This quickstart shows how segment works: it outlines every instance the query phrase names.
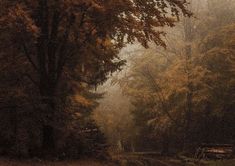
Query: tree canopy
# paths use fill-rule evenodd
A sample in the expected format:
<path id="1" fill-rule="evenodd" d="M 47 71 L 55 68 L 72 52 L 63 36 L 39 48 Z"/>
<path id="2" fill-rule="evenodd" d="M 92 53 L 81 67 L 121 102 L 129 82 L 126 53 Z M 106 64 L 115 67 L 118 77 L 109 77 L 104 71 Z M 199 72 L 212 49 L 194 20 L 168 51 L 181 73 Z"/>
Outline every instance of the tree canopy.
<path id="1" fill-rule="evenodd" d="M 161 28 L 166 26 L 173 27 L 178 20 L 180 15 L 189 16 L 192 14 L 186 9 L 188 4 L 186 0 L 149 0 L 145 1 L 139 0 L 42 0 L 35 1 L 25 0 L 1 0 L 0 23 L 0 45 L 1 49 L 0 53 L 1 63 L 0 72 L 4 77 L 3 83 L 10 82 L 16 87 L 12 94 L 20 91 L 21 97 L 24 96 L 24 102 L 29 106 L 26 112 L 30 114 L 34 114 L 39 126 L 34 126 L 41 130 L 42 144 L 44 148 L 54 148 L 55 140 L 55 123 L 61 122 L 58 119 L 72 115 L 68 110 L 78 110 L 74 112 L 88 110 L 92 110 L 96 104 L 95 100 L 99 95 L 89 92 L 93 87 L 103 83 L 111 73 L 121 69 L 125 62 L 118 55 L 119 50 L 129 43 L 139 42 L 147 49 L 149 42 L 153 42 L 158 45 L 165 46 L 161 36 L 165 35 Z M 4 93 L 7 94 L 7 88 L 12 89 L 5 85 L 1 90 L 6 88 Z M 29 119 L 36 122 L 32 117 L 27 115 Z M 7 76 L 14 80 L 7 80 Z"/>

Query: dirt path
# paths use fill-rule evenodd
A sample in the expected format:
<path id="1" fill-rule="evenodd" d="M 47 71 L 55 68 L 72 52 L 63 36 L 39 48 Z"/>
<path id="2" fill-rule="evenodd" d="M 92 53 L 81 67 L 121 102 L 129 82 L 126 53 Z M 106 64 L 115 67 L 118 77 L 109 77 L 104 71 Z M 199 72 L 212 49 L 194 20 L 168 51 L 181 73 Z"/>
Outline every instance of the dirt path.
<path id="1" fill-rule="evenodd" d="M 126 166 L 182 166 L 182 164 L 173 164 L 169 162 L 165 159 L 161 157 L 153 156 L 149 157 L 142 155 L 135 155 L 127 154 L 129 155 L 125 155 L 119 156 L 119 158 L 121 165 Z"/>

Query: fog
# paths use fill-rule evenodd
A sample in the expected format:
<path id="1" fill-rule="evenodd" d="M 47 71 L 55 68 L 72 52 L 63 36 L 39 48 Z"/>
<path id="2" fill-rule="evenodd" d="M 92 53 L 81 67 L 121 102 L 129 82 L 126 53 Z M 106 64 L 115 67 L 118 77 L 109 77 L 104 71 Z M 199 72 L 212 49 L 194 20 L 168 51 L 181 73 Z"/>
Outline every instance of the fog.
<path id="1" fill-rule="evenodd" d="M 216 50 L 223 46 L 211 40 L 219 40 L 220 35 L 222 40 L 231 40 L 222 37 L 225 33 L 227 27 L 235 24 L 235 1 L 209 0 L 191 0 L 189 7 L 193 12 L 192 18 L 181 18 L 181 21 L 173 28 L 162 28 L 166 33 L 164 40 L 166 43 L 166 49 L 152 44 L 147 50 L 138 44 L 128 45 L 120 52 L 121 57 L 127 61 L 123 70 L 112 75 L 106 83 L 98 88 L 98 92 L 105 92 L 104 98 L 100 100 L 100 104 L 94 113 L 95 118 L 115 150 L 120 151 L 159 151 L 165 145 L 160 145 L 162 138 L 166 140 L 171 138 L 166 138 L 165 133 L 167 131 L 168 137 L 174 137 L 181 132 L 183 132 L 180 125 L 189 128 L 184 130 L 192 130 L 190 141 L 186 144 L 214 143 L 232 143 L 235 137 L 226 135 L 214 135 L 215 130 L 221 131 L 225 129 L 219 129 L 221 124 L 218 123 L 217 129 L 194 127 L 200 123 L 205 123 L 199 120 L 208 115 L 207 112 L 212 112 L 223 111 L 213 103 L 218 102 L 223 103 L 228 97 L 233 100 L 226 104 L 233 105 L 230 109 L 234 109 L 234 99 L 233 92 L 228 92 L 227 97 L 223 98 L 217 88 L 212 90 L 219 93 L 220 99 L 212 99 L 211 95 L 208 88 L 212 88 L 211 83 L 215 84 L 219 83 L 223 92 L 226 81 L 222 80 L 218 77 L 213 82 L 211 72 L 222 72 L 219 66 L 223 65 L 227 62 L 207 59 L 210 53 L 220 56 Z M 147 74 L 150 74 L 157 87 L 156 92 L 148 86 L 153 86 L 150 80 L 146 81 Z M 202 63 L 213 63 L 218 70 L 214 70 L 207 67 Z M 172 138 L 173 151 L 178 148 L 175 144 L 180 144 L 176 138 Z M 162 102 L 168 107 L 165 113 L 162 112 L 163 107 L 159 106 Z M 235 123 L 231 121 L 226 125 L 234 129 Z M 139 116 L 145 116 L 137 112 L 141 110 L 147 114 L 148 118 Z M 200 138 L 193 138 L 198 131 L 201 135 Z M 213 34 L 217 36 L 213 39 L 209 39 Z M 208 47 L 209 52 L 205 52 L 204 47 Z M 143 130 L 149 131 L 148 136 Z M 229 55 L 233 59 L 234 53 Z M 205 124 L 211 125 L 212 121 Z M 220 73 L 225 77 L 225 73 Z M 194 120 L 194 124 L 189 123 Z M 204 117 L 203 112 L 206 112 Z M 208 133 L 206 135 L 201 133 Z"/>
<path id="2" fill-rule="evenodd" d="M 0 166 L 14 158 L 20 163 L 28 159 L 23 165 L 70 165 L 139 166 L 235 166 L 235 10 L 235 0 L 48 0 L 31 1 L 27 0 L 0 0 L 0 145 Z"/>

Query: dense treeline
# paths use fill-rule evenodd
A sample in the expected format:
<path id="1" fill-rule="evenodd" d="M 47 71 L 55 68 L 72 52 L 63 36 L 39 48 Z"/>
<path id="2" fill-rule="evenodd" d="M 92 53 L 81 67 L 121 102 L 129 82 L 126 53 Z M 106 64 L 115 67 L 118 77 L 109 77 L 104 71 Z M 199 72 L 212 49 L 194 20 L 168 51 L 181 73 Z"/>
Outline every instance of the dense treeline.
<path id="1" fill-rule="evenodd" d="M 166 39 L 167 47 L 165 50 L 160 48 L 151 48 L 140 55 L 131 59 L 130 62 L 131 69 L 128 70 L 126 75 L 119 81 L 124 93 L 129 96 L 134 107 L 132 111 L 135 133 L 133 131 L 135 148 L 136 151 L 160 150 L 166 154 L 183 151 L 188 152 L 195 152 L 195 148 L 199 147 L 201 143 L 233 144 L 235 139 L 235 95 L 235 84 L 234 80 L 235 76 L 235 10 L 234 1 L 218 1 L 201 2 L 193 1 L 191 8 L 195 14 L 195 18 L 185 18 L 175 29 L 169 30 Z"/>
<path id="2" fill-rule="evenodd" d="M 162 39 L 164 33 L 157 29 L 158 27 L 173 26 L 181 13 L 186 16 L 192 15 L 186 8 L 187 1 L 165 0 L 160 1 L 150 0 L 145 2 L 128 0 L 123 1 L 115 0 L 40 0 L 36 1 L 26 0 L 0 0 L 0 6 L 0 116 L 1 120 L 0 141 L 0 150 L 1 154 L 29 156 L 35 156 L 60 154 L 65 157 L 77 157 L 81 154 L 93 154 L 97 155 L 106 148 L 105 139 L 90 116 L 91 112 L 97 105 L 96 99 L 100 98 L 102 94 L 97 94 L 92 92 L 96 86 L 102 84 L 110 74 L 120 69 L 125 62 L 118 57 L 118 51 L 128 43 L 139 42 L 146 48 L 151 41 L 158 45 L 165 45 Z"/>

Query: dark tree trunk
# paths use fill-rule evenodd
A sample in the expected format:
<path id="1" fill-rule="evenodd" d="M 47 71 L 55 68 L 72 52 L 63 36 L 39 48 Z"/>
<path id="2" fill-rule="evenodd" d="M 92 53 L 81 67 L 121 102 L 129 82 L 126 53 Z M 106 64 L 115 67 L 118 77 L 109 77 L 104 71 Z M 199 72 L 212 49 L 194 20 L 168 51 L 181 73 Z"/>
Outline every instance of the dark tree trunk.
<path id="1" fill-rule="evenodd" d="M 55 132 L 54 123 L 55 119 L 54 116 L 55 108 L 53 107 L 49 107 L 48 113 L 46 113 L 46 120 L 43 125 L 42 128 L 42 147 L 44 151 L 53 151 L 55 148 Z"/>
<path id="2" fill-rule="evenodd" d="M 55 118 L 56 107 L 55 98 L 55 86 L 51 87 L 48 87 L 48 83 L 47 86 L 42 86 L 41 91 L 42 103 L 46 105 L 45 115 L 44 119 L 45 118 L 44 122 L 42 126 L 42 146 L 43 150 L 49 152 L 53 152 L 55 148 L 55 130 L 54 126 Z"/>
<path id="3" fill-rule="evenodd" d="M 168 133 L 165 133 L 162 140 L 162 147 L 161 154 L 165 156 L 168 156 L 170 152 L 169 150 L 170 148 L 170 138 Z"/>
<path id="4" fill-rule="evenodd" d="M 55 147 L 55 142 L 54 131 L 54 127 L 49 125 L 43 125 L 43 129 L 42 127 L 43 133 L 43 149 L 45 150 L 49 150 L 49 151 L 54 149 Z"/>
<path id="5" fill-rule="evenodd" d="M 54 126 L 56 110 L 56 104 L 55 99 L 56 97 L 55 92 L 61 75 L 63 71 L 63 68 L 66 62 L 66 56 L 68 52 L 67 48 L 67 44 L 70 32 L 71 27 L 74 22 L 74 18 L 72 16 L 62 35 L 64 38 L 59 38 L 58 36 L 60 24 L 61 19 L 59 10 L 54 10 L 51 14 L 49 9 L 47 0 L 40 0 L 39 3 L 37 19 L 36 23 L 40 30 L 40 36 L 38 37 L 36 46 L 37 50 L 37 59 L 38 65 L 37 65 L 39 77 L 39 83 L 40 95 L 42 98 L 42 104 L 46 106 L 45 115 L 45 119 L 42 128 L 42 135 L 43 139 L 42 141 L 43 149 L 46 150 L 55 149 L 55 128 Z M 55 8 L 59 9 L 60 3 L 57 3 Z"/>

